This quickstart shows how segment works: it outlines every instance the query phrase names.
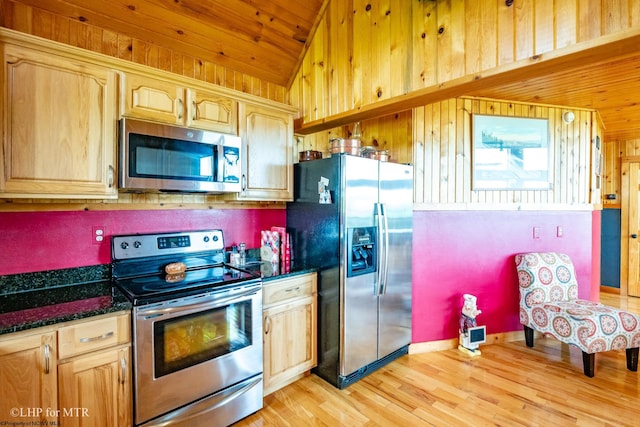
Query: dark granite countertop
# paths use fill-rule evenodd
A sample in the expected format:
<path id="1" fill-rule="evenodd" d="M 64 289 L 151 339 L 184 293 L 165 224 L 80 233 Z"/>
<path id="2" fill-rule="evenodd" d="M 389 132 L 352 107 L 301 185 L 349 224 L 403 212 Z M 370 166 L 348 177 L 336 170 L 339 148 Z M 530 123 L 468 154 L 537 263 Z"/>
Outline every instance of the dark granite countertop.
<path id="1" fill-rule="evenodd" d="M 268 261 L 249 261 L 244 266 L 235 266 L 259 275 L 261 275 L 263 283 L 266 283 L 272 280 L 281 279 L 303 274 L 317 272 L 317 268 L 298 266 L 294 266 L 290 272 L 282 273 Z"/>
<path id="2" fill-rule="evenodd" d="M 107 265 L 53 271 L 0 276 L 0 335 L 89 317 L 124 310 L 130 310 L 133 306 L 120 291 L 111 284 L 109 266 Z"/>
<path id="3" fill-rule="evenodd" d="M 132 304 L 117 287 L 113 286 L 111 282 L 109 264 L 88 267 L 0 276 L 0 335 L 21 331 L 123 310 L 131 310 Z M 241 268 L 261 275 L 263 282 L 291 277 L 302 274 L 316 272 L 318 269 L 299 266 L 287 273 L 281 273 L 267 262 L 251 261 Z"/>

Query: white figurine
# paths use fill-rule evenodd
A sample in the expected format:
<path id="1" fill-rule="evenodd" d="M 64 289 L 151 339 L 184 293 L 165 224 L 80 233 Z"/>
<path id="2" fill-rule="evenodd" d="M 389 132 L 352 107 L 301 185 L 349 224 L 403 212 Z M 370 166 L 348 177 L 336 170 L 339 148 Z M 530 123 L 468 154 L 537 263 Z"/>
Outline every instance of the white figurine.
<path id="1" fill-rule="evenodd" d="M 463 295 L 464 302 L 459 323 L 459 333 L 460 345 L 457 347 L 462 351 L 473 356 L 480 354 L 479 345 L 477 342 L 471 342 L 468 329 L 477 327 L 476 317 L 483 312 L 477 308 L 477 299 L 474 295 L 468 294 Z"/>

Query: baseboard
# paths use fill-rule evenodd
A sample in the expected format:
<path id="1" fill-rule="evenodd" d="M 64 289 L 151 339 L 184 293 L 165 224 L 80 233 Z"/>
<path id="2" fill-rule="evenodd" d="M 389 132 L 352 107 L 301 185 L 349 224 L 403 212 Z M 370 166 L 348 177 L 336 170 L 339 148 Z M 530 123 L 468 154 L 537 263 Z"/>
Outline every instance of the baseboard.
<path id="1" fill-rule="evenodd" d="M 600 292 L 612 294 L 620 294 L 620 288 L 616 288 L 614 287 L 601 285 L 600 288 Z"/>
<path id="2" fill-rule="evenodd" d="M 409 354 L 415 354 L 454 349 L 458 348 L 459 340 L 457 337 L 452 339 L 417 343 L 410 344 L 409 349 Z M 524 332 L 520 330 L 510 332 L 491 334 L 487 335 L 486 343 L 485 343 L 480 346 L 517 341 L 524 341 Z M 536 332 L 536 335 L 540 336 L 542 335 Z"/>

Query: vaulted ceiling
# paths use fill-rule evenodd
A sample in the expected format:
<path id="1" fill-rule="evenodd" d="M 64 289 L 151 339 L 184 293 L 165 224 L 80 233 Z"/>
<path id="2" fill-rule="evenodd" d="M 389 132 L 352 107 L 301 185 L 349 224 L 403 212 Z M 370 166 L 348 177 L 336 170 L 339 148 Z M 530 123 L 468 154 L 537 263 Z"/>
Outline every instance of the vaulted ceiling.
<path id="1" fill-rule="evenodd" d="M 305 44 L 329 0 L 272 0 L 266 1 L 244 0 L 13 0 L 19 3 L 23 3 L 115 32 L 222 65 L 231 69 L 286 87 L 297 70 L 305 50 Z M 500 85 L 468 94 L 517 101 L 541 103 L 594 109 L 598 110 L 606 129 L 605 136 L 619 138 L 640 138 L 640 51 L 635 50 L 600 62 L 597 58 L 568 70 L 530 78 L 518 78 Z"/>
<path id="2" fill-rule="evenodd" d="M 266 1 L 244 0 L 15 0 L 24 4 L 121 34 L 187 55 L 221 65 L 266 81 L 286 86 L 291 76 L 295 73 L 307 39 L 326 0 L 272 0 Z"/>

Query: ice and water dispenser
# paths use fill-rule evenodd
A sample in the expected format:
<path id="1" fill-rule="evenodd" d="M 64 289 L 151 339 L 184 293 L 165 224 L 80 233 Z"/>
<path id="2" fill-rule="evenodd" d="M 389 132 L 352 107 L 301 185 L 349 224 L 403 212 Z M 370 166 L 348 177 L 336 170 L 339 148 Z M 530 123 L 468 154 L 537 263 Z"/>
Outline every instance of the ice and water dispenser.
<path id="1" fill-rule="evenodd" d="M 356 276 L 376 271 L 376 227 L 361 227 L 357 228 L 348 228 L 348 242 L 347 269 L 347 277 Z"/>

